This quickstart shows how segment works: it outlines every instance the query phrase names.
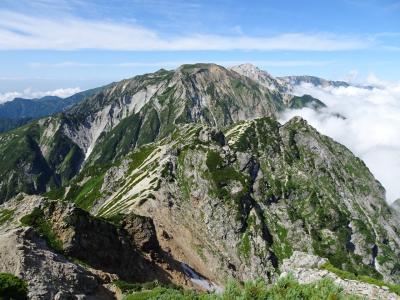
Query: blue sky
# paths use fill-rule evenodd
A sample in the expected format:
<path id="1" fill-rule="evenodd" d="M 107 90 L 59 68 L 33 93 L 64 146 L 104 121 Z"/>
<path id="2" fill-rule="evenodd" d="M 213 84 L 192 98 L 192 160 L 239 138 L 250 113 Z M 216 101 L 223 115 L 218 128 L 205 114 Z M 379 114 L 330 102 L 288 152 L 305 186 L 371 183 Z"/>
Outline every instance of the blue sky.
<path id="1" fill-rule="evenodd" d="M 85 89 L 162 68 L 171 69 L 183 63 L 200 62 L 213 62 L 228 66 L 245 62 L 251 62 L 275 75 L 310 74 L 332 79 L 351 79 L 362 81 L 372 74 L 384 80 L 400 81 L 400 0 L 346 0 L 324 1 L 320 0 L 284 1 L 177 0 L 173 1 L 161 0 L 0 0 L 0 93 L 27 91 L 50 91 L 55 89 L 78 87 Z"/>

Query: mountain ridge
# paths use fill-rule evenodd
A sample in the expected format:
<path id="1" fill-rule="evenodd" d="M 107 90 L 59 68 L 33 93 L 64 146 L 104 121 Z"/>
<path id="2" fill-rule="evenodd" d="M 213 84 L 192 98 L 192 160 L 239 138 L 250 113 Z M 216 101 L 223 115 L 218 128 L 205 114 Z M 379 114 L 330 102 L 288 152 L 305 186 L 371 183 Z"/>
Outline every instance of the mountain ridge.
<path id="1" fill-rule="evenodd" d="M 36 191 L 45 192 L 48 188 L 62 185 L 76 175 L 83 163 L 110 163 L 114 158 L 126 154 L 134 148 L 170 134 L 179 124 L 197 122 L 208 124 L 221 128 L 239 120 L 265 116 L 272 116 L 286 107 L 280 93 L 272 91 L 237 73 L 216 65 L 205 64 L 183 65 L 175 71 L 160 71 L 135 77 L 110 85 L 63 113 L 45 118 L 0 136 L 3 142 L 0 146 L 3 152 L 15 156 L 14 142 L 18 140 L 22 151 L 27 151 L 34 156 L 27 156 L 27 161 L 19 161 L 6 155 L 2 158 L 5 165 L 9 165 L 10 169 L 4 168 L 3 175 L 4 181 L 0 183 L 0 194 L 6 198 L 11 197 L 9 190 L 29 192 Z M 19 173 L 9 161 L 24 165 L 34 173 L 29 177 Z"/>

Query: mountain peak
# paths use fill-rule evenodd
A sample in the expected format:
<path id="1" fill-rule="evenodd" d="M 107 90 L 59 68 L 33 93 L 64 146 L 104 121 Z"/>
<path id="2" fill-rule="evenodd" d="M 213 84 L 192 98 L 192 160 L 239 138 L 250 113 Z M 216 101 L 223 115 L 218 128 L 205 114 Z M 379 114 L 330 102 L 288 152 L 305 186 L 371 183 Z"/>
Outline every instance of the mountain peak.
<path id="1" fill-rule="evenodd" d="M 231 67 L 231 71 L 232 70 L 240 74 L 250 77 L 253 75 L 253 76 L 256 74 L 263 74 L 272 77 L 269 73 L 260 69 L 256 66 L 250 63 L 245 63 L 235 66 Z"/>
<path id="2" fill-rule="evenodd" d="M 286 87 L 279 81 L 267 72 L 260 69 L 254 65 L 249 63 L 239 65 L 229 68 L 233 71 L 241 75 L 248 77 L 254 81 L 255 81 L 271 90 L 277 90 L 281 92 L 285 92 L 286 91 Z"/>
<path id="3" fill-rule="evenodd" d="M 176 70 L 183 72 L 189 72 L 193 70 L 204 69 L 212 70 L 221 69 L 225 69 L 225 68 L 219 65 L 212 63 L 196 63 L 194 64 L 184 64 L 177 68 L 179 69 Z"/>

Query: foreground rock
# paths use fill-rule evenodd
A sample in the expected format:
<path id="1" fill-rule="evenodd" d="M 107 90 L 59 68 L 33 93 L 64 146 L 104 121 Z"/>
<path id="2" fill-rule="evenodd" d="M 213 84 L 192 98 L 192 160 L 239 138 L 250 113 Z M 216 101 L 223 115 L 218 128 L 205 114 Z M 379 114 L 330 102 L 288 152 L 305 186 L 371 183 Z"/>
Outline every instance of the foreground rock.
<path id="1" fill-rule="evenodd" d="M 376 299 L 399 300 L 400 298 L 397 294 L 390 292 L 388 287 L 383 286 L 383 287 L 354 280 L 342 279 L 335 274 L 326 270 L 320 268 L 329 261 L 327 259 L 301 252 L 295 251 L 290 259 L 285 259 L 282 266 L 282 272 L 280 276 L 283 277 L 292 274 L 297 281 L 302 284 L 307 284 L 326 278 L 332 279 L 334 283 L 343 288 L 344 292 L 365 297 L 368 299 Z"/>
<path id="2" fill-rule="evenodd" d="M 116 226 L 109 222 L 92 216 L 71 203 L 54 201 L 50 201 L 38 196 L 20 196 L 0 206 L 0 212 L 3 217 L 7 212 L 7 218 L 3 218 L 0 224 L 0 272 L 11 273 L 27 281 L 30 299 L 115 299 L 119 294 L 117 286 L 112 285 L 114 281 L 120 279 L 130 282 L 142 283 L 156 280 L 161 283 L 174 283 L 190 287 L 192 286 L 191 280 L 185 273 L 180 262 L 175 261 L 160 249 L 152 219 L 130 214 L 121 221 L 122 226 Z M 24 226 L 21 227 L 21 219 Z"/>
<path id="3" fill-rule="evenodd" d="M 12 273 L 22 278 L 28 282 L 29 292 L 29 296 L 31 300 L 42 299 L 77 299 L 85 296 L 85 299 L 113 299 L 115 295 L 104 286 L 97 276 L 78 265 L 69 261 L 63 256 L 53 252 L 39 236 L 30 228 L 25 229 L 21 228 L 12 230 L 0 236 L 0 266 L 1 272 Z"/>

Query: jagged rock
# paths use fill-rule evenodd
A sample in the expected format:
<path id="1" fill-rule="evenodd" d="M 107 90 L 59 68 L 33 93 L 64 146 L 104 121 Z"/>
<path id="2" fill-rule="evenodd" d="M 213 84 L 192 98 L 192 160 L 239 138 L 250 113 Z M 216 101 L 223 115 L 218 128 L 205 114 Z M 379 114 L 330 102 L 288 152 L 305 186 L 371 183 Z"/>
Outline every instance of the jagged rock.
<path id="1" fill-rule="evenodd" d="M 128 233 L 137 248 L 142 251 L 146 252 L 155 251 L 159 251 L 160 247 L 157 238 L 155 227 L 153 222 L 151 218 L 137 215 L 133 214 L 128 214 L 123 220 L 121 225 Z"/>
<path id="2" fill-rule="evenodd" d="M 62 242 L 64 254 L 76 258 L 88 264 L 92 267 L 112 274 L 116 274 L 121 278 L 128 281 L 143 282 L 151 281 L 156 278 L 163 282 L 169 282 L 168 276 L 163 270 L 146 258 L 141 255 L 141 251 L 159 250 L 158 243 L 155 233 L 154 226 L 151 219 L 146 217 L 131 215 L 127 216 L 122 223 L 120 230 L 112 224 L 101 219 L 93 217 L 89 213 L 78 208 L 73 203 L 65 203 L 54 201 L 46 202 L 44 209 L 45 218 L 51 220 L 53 230 L 57 237 Z"/>
<path id="3" fill-rule="evenodd" d="M 76 264 L 72 263 L 62 256 L 51 251 L 43 240 L 37 236 L 35 232 L 30 228 L 25 229 L 17 228 L 0 235 L 0 271 L 14 274 L 22 278 L 28 282 L 29 296 L 31 300 L 48 299 L 82 299 L 83 295 L 87 299 L 114 299 L 113 293 L 107 290 L 99 281 L 95 275 Z"/>
<path id="4" fill-rule="evenodd" d="M 394 201 L 391 205 L 391 207 L 393 210 L 399 217 L 400 219 L 400 199 L 398 199 Z"/>
<path id="5" fill-rule="evenodd" d="M 386 286 L 382 287 L 354 280 L 342 279 L 335 274 L 326 270 L 322 270 L 320 267 L 327 262 L 327 259 L 301 252 L 296 251 L 289 259 L 285 259 L 282 266 L 282 272 L 280 276 L 284 277 L 290 274 L 300 283 L 307 284 L 326 278 L 333 280 L 335 284 L 343 288 L 345 293 L 359 295 L 368 299 L 380 299 L 399 300 L 400 298 L 397 294 L 390 292 Z"/>
<path id="6" fill-rule="evenodd" d="M 317 269 L 321 268 L 321 266 L 328 262 L 328 260 L 314 255 L 298 251 L 294 251 L 291 257 L 287 259 L 284 259 L 284 260 L 281 267 L 281 271 L 284 272 L 290 272 L 290 270 L 295 269 L 301 268 L 310 269 Z"/>
<path id="7" fill-rule="evenodd" d="M 0 206 L 0 214 L 6 212 L 10 214 L 8 220 L 0 223 L 0 271 L 14 274 L 28 281 L 29 295 L 31 299 L 115 299 L 115 295 L 120 292 L 112 285 L 113 281 L 120 279 L 137 282 L 147 282 L 155 280 L 166 283 L 174 282 L 191 286 L 179 263 L 161 251 L 157 241 L 152 220 L 146 217 L 130 215 L 124 224 L 127 228 L 118 227 L 102 219 L 96 218 L 71 203 L 58 201 L 53 201 L 37 196 L 21 195 Z M 21 227 L 20 219 L 28 217 L 32 225 L 27 227 Z M 143 255 L 144 250 L 151 251 L 151 255 Z"/>

